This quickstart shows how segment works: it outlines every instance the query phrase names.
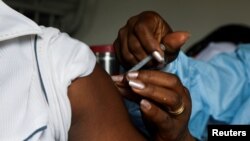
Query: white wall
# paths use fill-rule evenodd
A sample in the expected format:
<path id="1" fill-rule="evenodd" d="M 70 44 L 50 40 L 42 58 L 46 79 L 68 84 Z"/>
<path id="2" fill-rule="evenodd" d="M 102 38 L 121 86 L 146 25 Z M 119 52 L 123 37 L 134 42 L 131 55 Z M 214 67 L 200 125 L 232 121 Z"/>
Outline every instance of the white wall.
<path id="1" fill-rule="evenodd" d="M 79 29 L 75 37 L 85 42 L 90 45 L 99 44 L 112 44 L 117 35 L 118 29 L 125 24 L 128 18 L 143 11 L 148 10 L 154 10 L 161 14 L 168 22 L 174 30 L 183 30 L 191 32 L 191 38 L 184 47 L 185 49 L 190 45 L 203 37 L 218 26 L 229 23 L 244 23 L 250 25 L 250 1 L 246 0 L 178 0 L 89 0 L 94 6 L 84 10 L 86 10 L 83 25 Z"/>

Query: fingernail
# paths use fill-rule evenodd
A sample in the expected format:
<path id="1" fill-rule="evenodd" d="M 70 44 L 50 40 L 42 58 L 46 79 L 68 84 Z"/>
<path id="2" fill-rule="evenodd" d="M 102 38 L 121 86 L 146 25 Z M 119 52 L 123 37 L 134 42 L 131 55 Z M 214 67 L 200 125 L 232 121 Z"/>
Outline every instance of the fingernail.
<path id="1" fill-rule="evenodd" d="M 143 99 L 142 99 L 140 103 L 142 109 L 149 110 L 151 109 L 151 105 L 147 100 Z"/>
<path id="2" fill-rule="evenodd" d="M 166 49 L 165 45 L 161 44 L 160 43 L 160 47 L 164 52 Z"/>
<path id="3" fill-rule="evenodd" d="M 190 38 L 191 34 L 188 32 L 182 32 L 184 33 L 182 37 L 181 35 L 180 41 L 181 40 L 185 42 Z"/>
<path id="4" fill-rule="evenodd" d="M 152 54 L 157 61 L 161 63 L 162 62 L 164 62 L 164 57 L 162 57 L 158 51 L 154 51 Z"/>
<path id="5" fill-rule="evenodd" d="M 123 79 L 124 78 L 123 75 L 115 75 L 111 76 L 112 80 L 116 82 L 121 82 Z"/>
<path id="6" fill-rule="evenodd" d="M 129 72 L 127 75 L 128 78 L 130 78 L 134 79 L 138 77 L 139 73 L 135 71 L 133 72 Z"/>
<path id="7" fill-rule="evenodd" d="M 129 84 L 130 86 L 137 89 L 144 89 L 145 87 L 146 86 L 142 83 L 137 81 L 138 82 L 131 80 L 130 79 Z"/>

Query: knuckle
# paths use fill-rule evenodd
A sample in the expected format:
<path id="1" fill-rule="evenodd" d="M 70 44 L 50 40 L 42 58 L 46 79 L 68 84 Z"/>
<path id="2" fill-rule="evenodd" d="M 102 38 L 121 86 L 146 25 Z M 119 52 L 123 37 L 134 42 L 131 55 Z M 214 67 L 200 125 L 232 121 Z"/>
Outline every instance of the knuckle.
<path id="1" fill-rule="evenodd" d="M 134 28 L 135 32 L 137 33 L 144 32 L 145 31 L 145 27 L 144 23 L 139 23 L 141 22 L 137 23 L 136 24 Z"/>
<path id="2" fill-rule="evenodd" d="M 127 20 L 127 24 L 129 27 L 133 27 L 133 26 L 137 18 L 136 16 L 131 16 L 133 17 L 129 18 L 128 22 Z"/>
<path id="3" fill-rule="evenodd" d="M 169 125 L 168 121 L 170 120 L 170 117 L 165 114 L 157 114 L 159 115 L 155 117 L 159 117 L 156 119 L 158 120 L 158 124 L 162 127 L 167 128 Z M 158 113 L 159 113 L 159 112 L 158 111 Z"/>
<path id="4" fill-rule="evenodd" d="M 118 34 L 119 38 L 123 37 L 125 33 L 126 28 L 124 27 L 120 29 L 119 28 Z"/>
<path id="5" fill-rule="evenodd" d="M 127 57 L 126 58 L 127 62 L 133 62 L 134 58 L 135 57 L 131 54 L 125 54 L 123 55 Z"/>
<path id="6" fill-rule="evenodd" d="M 174 95 L 170 97 L 170 104 L 172 105 L 176 105 L 180 103 L 180 96 L 178 94 L 174 94 Z"/>
<path id="7" fill-rule="evenodd" d="M 139 77 L 138 78 L 144 81 L 148 81 L 149 80 L 153 77 L 153 73 L 149 70 L 140 70 Z"/>
<path id="8" fill-rule="evenodd" d="M 188 87 L 187 89 L 184 85 L 184 92 L 189 95 L 190 93 L 188 89 Z"/>
<path id="9" fill-rule="evenodd" d="M 150 116 L 151 116 L 153 121 L 159 123 L 164 123 L 163 116 L 159 109 L 155 107 L 153 108 L 152 108 L 150 112 Z"/>
<path id="10" fill-rule="evenodd" d="M 153 11 L 146 11 L 142 12 L 142 15 L 145 17 L 152 19 L 156 18 L 160 18 L 160 16 L 157 12 Z"/>
<path id="11" fill-rule="evenodd" d="M 145 93 L 148 97 L 153 98 L 155 98 L 157 95 L 156 88 L 155 87 L 151 85 L 147 85 L 146 92 Z"/>
<path id="12" fill-rule="evenodd" d="M 170 80 L 170 81 L 171 86 L 179 86 L 181 83 L 179 77 L 178 77 L 175 75 L 171 75 Z"/>
<path id="13" fill-rule="evenodd" d="M 129 40 L 131 48 L 129 49 L 132 51 L 136 54 L 140 53 L 139 50 L 141 48 L 141 44 L 137 41 L 134 39 L 133 40 L 131 39 Z"/>

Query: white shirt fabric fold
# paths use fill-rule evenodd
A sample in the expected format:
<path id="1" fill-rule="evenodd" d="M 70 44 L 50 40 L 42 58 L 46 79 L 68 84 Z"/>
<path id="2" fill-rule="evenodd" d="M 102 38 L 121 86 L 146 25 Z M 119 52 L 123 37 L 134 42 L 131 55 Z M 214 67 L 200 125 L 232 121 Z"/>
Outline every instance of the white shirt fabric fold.
<path id="1" fill-rule="evenodd" d="M 95 56 L 87 45 L 77 40 L 73 39 L 65 33 L 61 33 L 59 30 L 52 28 L 40 27 L 35 23 L 16 11 L 7 6 L 4 2 L 0 1 L 0 62 L 1 66 L 0 73 L 0 108 L 1 112 L 0 121 L 0 140 L 17 141 L 25 140 L 32 141 L 42 140 L 43 141 L 68 141 L 68 132 L 70 127 L 71 117 L 71 109 L 69 100 L 67 94 L 67 87 L 72 83 L 70 82 L 78 77 L 83 77 L 88 75 L 93 71 L 96 61 Z M 41 76 L 45 89 L 46 95 L 42 89 L 41 82 L 39 76 L 36 59 L 37 54 L 39 67 L 41 72 Z M 35 44 L 35 34 L 38 38 Z M 36 54 L 35 51 L 35 45 L 36 47 Z"/>

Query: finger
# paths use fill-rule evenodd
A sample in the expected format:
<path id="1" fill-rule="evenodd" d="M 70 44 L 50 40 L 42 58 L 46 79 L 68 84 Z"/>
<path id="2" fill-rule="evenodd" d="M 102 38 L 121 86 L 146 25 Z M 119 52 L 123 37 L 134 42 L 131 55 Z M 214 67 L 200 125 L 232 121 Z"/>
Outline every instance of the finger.
<path id="1" fill-rule="evenodd" d="M 139 71 L 129 72 L 126 76 L 126 77 L 128 80 L 133 79 L 137 79 L 143 82 L 144 83 L 149 83 L 153 85 L 160 86 L 158 87 L 163 87 L 174 90 L 174 91 L 178 91 L 179 89 L 183 89 L 183 86 L 180 80 L 177 76 L 173 74 L 160 71 L 154 70 L 143 70 Z M 159 79 L 160 78 L 162 79 Z"/>
<path id="2" fill-rule="evenodd" d="M 130 51 L 134 56 L 138 62 L 142 60 L 147 57 L 147 53 L 141 44 L 138 40 L 138 38 L 132 34 L 130 35 L 129 36 L 129 44 L 128 46 Z M 152 54 L 158 58 L 156 59 L 160 61 L 153 60 L 149 61 L 146 65 L 148 67 L 155 65 L 153 64 L 158 64 L 160 62 L 164 62 L 164 58 L 162 58 L 158 52 L 158 55 L 156 51 Z"/>
<path id="3" fill-rule="evenodd" d="M 151 55 L 152 53 L 156 51 L 159 55 L 157 56 L 160 56 L 161 58 L 165 58 L 162 56 L 164 56 L 164 52 L 163 51 L 160 47 L 160 40 L 155 38 L 154 35 L 153 31 L 149 31 L 151 30 L 149 29 L 143 25 L 138 24 L 135 28 L 136 32 L 135 32 L 140 41 L 141 44 L 145 50 L 147 54 L 147 55 Z M 159 58 L 154 56 L 154 57 L 156 60 Z"/>
<path id="4" fill-rule="evenodd" d="M 129 33 L 128 38 L 129 36 L 128 41 L 128 47 L 130 51 L 137 60 L 138 62 L 147 56 L 147 53 L 146 52 L 139 41 L 138 40 L 136 36 L 131 33 Z"/>
<path id="5" fill-rule="evenodd" d="M 131 82 L 135 81 L 135 83 L 137 83 L 139 87 L 136 90 L 136 87 L 133 89 L 136 93 L 151 99 L 152 100 L 160 104 L 164 107 L 168 107 L 173 110 L 177 109 L 181 106 L 183 102 L 187 104 L 189 104 L 189 95 L 184 88 L 185 88 L 177 76 L 172 74 L 159 71 L 151 70 L 142 70 L 144 71 L 134 72 L 129 72 L 126 77 L 129 80 L 134 80 Z"/>
<path id="6" fill-rule="evenodd" d="M 121 49 L 120 43 L 119 42 L 119 38 L 118 38 L 114 41 L 113 45 L 115 53 L 115 58 L 116 56 L 115 60 L 116 58 L 120 64 L 125 64 L 122 58 Z"/>
<path id="7" fill-rule="evenodd" d="M 123 74 L 119 74 L 121 75 L 112 75 L 111 77 L 116 86 L 124 88 L 127 88 L 125 87 L 129 88 L 128 82 L 126 78 Z"/>
<path id="8" fill-rule="evenodd" d="M 115 75 L 111 76 L 111 77 L 115 85 L 123 95 L 124 93 L 127 88 L 125 87 L 128 87 L 127 83 L 124 82 L 124 78 L 123 75 Z"/>
<path id="9" fill-rule="evenodd" d="M 160 47 L 159 45 L 160 41 L 158 38 L 158 40 L 154 37 L 154 33 L 144 25 L 142 24 L 137 24 L 135 27 L 135 32 L 137 36 L 140 40 L 141 43 L 145 48 L 148 54 L 150 54 L 154 51 L 159 50 L 157 51 L 161 51 L 159 47 Z"/>
<path id="10" fill-rule="evenodd" d="M 179 95 L 180 99 L 173 100 L 171 108 L 173 110 L 180 107 L 178 106 L 181 106 L 182 102 L 183 102 L 189 106 L 191 104 L 190 101 L 190 97 L 189 92 L 183 85 L 180 79 L 176 75 L 169 73 L 153 70 L 142 70 L 137 73 L 135 72 L 131 72 L 130 76 L 139 80 L 143 82 L 144 83 L 149 84 L 168 89 Z M 129 74 L 126 75 L 127 79 L 128 79 Z M 166 93 L 167 92 L 163 93 L 166 94 Z M 159 79 L 160 78 L 162 79 Z M 181 101 L 182 100 L 184 101 Z M 175 101 L 177 102 L 174 102 Z"/>
<path id="11" fill-rule="evenodd" d="M 129 68 L 138 62 L 131 52 L 130 51 L 128 45 L 128 29 L 126 27 L 122 28 L 119 32 L 119 36 L 120 50 L 119 54 L 121 54 L 124 64 L 126 68 Z"/>
<path id="12" fill-rule="evenodd" d="M 114 81 L 115 85 L 119 91 L 122 96 L 128 99 L 137 103 L 138 103 L 141 98 L 139 95 L 135 95 L 133 91 L 132 91 L 125 78 L 123 75 L 114 75 L 112 76 L 111 77 L 113 81 Z"/>
<path id="13" fill-rule="evenodd" d="M 125 47 L 123 46 L 122 45 L 123 40 L 124 42 L 128 42 L 125 40 L 127 40 L 126 36 L 123 34 L 127 34 L 125 32 L 126 28 L 124 27 L 119 30 L 117 39 L 115 40 L 113 44 L 115 53 L 116 59 L 118 59 L 119 63 L 125 68 L 130 68 L 127 66 L 129 66 L 126 61 L 126 56 L 123 55 L 123 51 L 126 46 Z M 126 53 L 129 54 L 129 52 Z"/>
<path id="14" fill-rule="evenodd" d="M 169 34 L 164 37 L 163 36 L 162 43 L 165 47 L 165 57 L 167 57 L 168 62 L 170 62 L 176 58 L 178 53 L 179 53 L 179 51 L 181 47 L 189 38 L 190 36 L 188 32 L 178 31 L 179 32 L 174 32 Z"/>
<path id="15" fill-rule="evenodd" d="M 134 60 L 135 58 L 137 62 L 138 62 L 144 58 L 146 56 L 147 56 L 144 49 L 142 47 L 140 43 L 134 33 L 134 26 L 136 23 L 138 19 L 137 16 L 132 16 L 134 17 L 131 17 L 128 21 L 126 26 L 128 30 L 127 36 L 128 40 L 127 38 L 128 41 L 127 41 L 129 53 L 130 51 L 131 53 L 134 57 Z M 136 65 L 134 64 L 136 63 L 132 64 L 132 65 Z"/>
<path id="16" fill-rule="evenodd" d="M 156 50 L 160 50 L 157 46 L 159 44 L 160 38 L 158 42 L 153 35 L 154 33 L 155 32 L 151 29 L 156 29 L 154 28 L 155 24 L 152 22 L 156 22 L 153 20 L 147 20 L 153 17 L 155 16 L 153 14 L 152 17 L 149 17 L 150 14 L 141 14 L 143 15 L 142 17 L 140 16 L 131 18 L 128 23 L 128 26 L 130 30 L 129 32 L 131 33 L 129 37 L 130 42 L 129 44 L 130 50 L 136 57 L 139 62 L 141 60 L 150 54 L 154 53 L 153 54 L 153 55 L 157 61 L 161 63 L 162 62 L 164 61 L 164 56 L 163 58 L 164 53 L 161 49 L 161 53 Z M 151 60 L 151 62 L 146 66 L 150 66 L 153 65 Z M 153 44 L 156 44 L 156 47 L 155 45 Z M 143 12 L 146 13 L 148 12 Z"/>
<path id="17" fill-rule="evenodd" d="M 162 38 L 163 37 L 172 32 L 172 30 L 169 25 L 165 22 L 161 16 L 154 12 L 143 12 L 140 17 L 141 17 L 135 25 L 134 31 L 141 43 L 145 48 L 149 55 L 155 51 L 159 52 L 159 54 L 163 57 L 164 57 L 164 53 L 161 48 L 160 45 Z"/>
<path id="18" fill-rule="evenodd" d="M 151 123 L 153 123 L 154 126 L 160 129 L 165 129 L 169 124 L 170 126 L 169 121 L 171 121 L 171 120 L 168 114 L 157 106 L 145 99 L 142 99 L 140 102 L 140 108 L 142 112 L 144 118 Z"/>
<path id="19" fill-rule="evenodd" d="M 114 82 L 122 82 L 124 79 L 124 75 L 112 75 L 111 77 Z"/>
<path id="20" fill-rule="evenodd" d="M 155 38 L 154 33 L 153 29 L 152 29 L 148 26 L 144 24 L 138 23 L 137 23 L 134 28 L 135 31 L 134 31 L 139 40 L 141 44 L 144 48 L 148 55 L 153 53 L 154 51 L 158 51 L 162 57 L 163 55 L 164 57 L 164 52 L 161 50 L 160 45 L 160 41 L 161 41 L 160 37 L 156 37 Z"/>
<path id="21" fill-rule="evenodd" d="M 167 35 L 163 37 L 162 41 L 163 45 L 167 45 L 166 46 L 167 51 L 172 52 L 173 52 L 180 49 L 181 46 L 189 39 L 190 35 L 188 32 L 182 31 L 177 31 L 175 32 L 171 32 L 173 33 L 167 34 Z"/>
<path id="22" fill-rule="evenodd" d="M 173 110 L 177 109 L 181 106 L 182 102 L 182 96 L 174 91 L 172 90 L 161 87 L 155 86 L 156 85 L 145 84 L 138 80 L 131 80 L 130 79 L 129 84 L 134 92 L 139 95 L 143 97 L 151 100 L 157 103 L 161 107 L 165 110 Z"/>

